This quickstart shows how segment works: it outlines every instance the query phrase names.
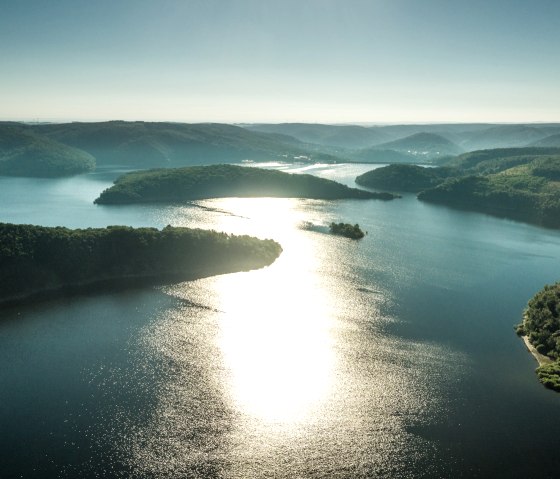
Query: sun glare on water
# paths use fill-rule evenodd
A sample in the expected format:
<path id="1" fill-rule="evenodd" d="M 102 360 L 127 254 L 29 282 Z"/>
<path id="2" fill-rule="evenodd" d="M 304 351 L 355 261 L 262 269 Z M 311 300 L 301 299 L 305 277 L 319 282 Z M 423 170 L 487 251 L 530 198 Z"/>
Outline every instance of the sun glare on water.
<path id="1" fill-rule="evenodd" d="M 305 238 L 305 233 L 297 228 L 298 216 L 292 200 L 274 199 L 230 199 L 220 202 L 220 207 L 249 219 L 260 229 L 249 234 L 272 237 L 281 243 L 284 252 L 273 265 L 260 271 L 243 274 L 225 275 L 217 278 L 215 291 L 219 294 L 219 309 L 225 313 L 220 328 L 218 339 L 230 381 L 232 399 L 242 412 L 265 422 L 298 423 L 310 421 L 329 395 L 334 358 L 331 335 L 332 320 L 329 314 L 329 296 L 322 286 L 316 271 L 317 264 L 313 243 Z M 223 216 L 223 224 L 215 225 L 217 229 L 230 230 L 229 217 Z"/>

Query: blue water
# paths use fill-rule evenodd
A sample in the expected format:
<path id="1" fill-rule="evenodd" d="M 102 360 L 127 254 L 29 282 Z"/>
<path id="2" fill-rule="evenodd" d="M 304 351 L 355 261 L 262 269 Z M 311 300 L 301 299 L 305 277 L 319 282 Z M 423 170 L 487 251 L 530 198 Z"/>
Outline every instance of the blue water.
<path id="1" fill-rule="evenodd" d="M 279 199 L 225 199 L 202 201 L 186 206 L 96 206 L 91 202 L 117 175 L 111 171 L 58 180 L 0 178 L 0 221 L 75 227 L 102 226 L 113 224 L 202 227 L 278 239 L 285 251 L 270 268 L 171 285 L 76 296 L 2 310 L 0 325 L 0 472 L 0 477 L 225 477 L 377 477 L 382 478 L 443 477 L 555 477 L 560 464 L 555 438 L 560 430 L 560 396 L 540 386 L 533 371 L 537 364 L 513 331 L 529 298 L 545 284 L 559 280 L 560 233 L 516 222 L 420 203 L 412 194 L 391 202 L 371 200 L 324 201 Z M 309 168 L 270 164 L 275 168 L 320 175 L 353 185 L 355 176 L 371 168 L 363 165 L 319 165 Z M 332 221 L 356 222 L 369 234 L 359 243 L 302 228 L 303 222 L 312 222 L 319 231 Z"/>

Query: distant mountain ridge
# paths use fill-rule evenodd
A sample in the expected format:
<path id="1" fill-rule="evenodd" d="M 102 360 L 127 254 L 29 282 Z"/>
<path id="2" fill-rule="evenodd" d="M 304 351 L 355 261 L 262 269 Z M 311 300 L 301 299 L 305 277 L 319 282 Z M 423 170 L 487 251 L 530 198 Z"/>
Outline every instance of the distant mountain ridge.
<path id="1" fill-rule="evenodd" d="M 424 152 L 423 158 L 428 161 L 446 155 L 452 156 L 465 152 L 485 149 L 536 146 L 559 146 L 560 123 L 534 124 L 486 124 L 482 123 L 462 124 L 422 124 L 369 126 L 349 125 L 334 125 L 291 123 L 257 124 L 243 126 L 249 130 L 288 135 L 308 144 L 313 144 L 340 157 L 355 161 L 374 162 L 383 162 L 383 156 L 390 158 L 392 152 L 409 155 L 408 159 L 403 156 L 394 156 L 389 162 L 419 162 L 418 152 Z M 384 150 L 386 155 L 376 154 L 375 150 Z"/>
<path id="2" fill-rule="evenodd" d="M 0 146 L 0 175 L 57 176 L 80 173 L 91 169 L 95 166 L 140 169 L 159 167 L 175 167 L 248 161 L 294 161 L 396 163 L 431 163 L 445 157 L 484 148 L 542 146 L 557 146 L 560 141 L 560 124 L 527 124 L 507 125 L 485 124 L 430 124 L 373 126 L 290 123 L 266 125 L 261 124 L 240 126 L 214 123 L 189 124 L 185 123 L 110 121 L 88 123 L 34 124 L 0 122 L 0 141 L 4 137 L 4 146 Z M 28 146 L 9 146 L 9 137 L 19 135 Z"/>
<path id="3" fill-rule="evenodd" d="M 180 123 L 125 122 L 118 121 L 97 123 L 76 123 L 56 125 L 39 125 L 33 129 L 49 137 L 84 150 L 92 154 L 100 165 L 113 164 L 137 166 L 141 167 L 184 166 L 191 164 L 208 164 L 246 160 L 261 161 L 301 158 L 313 155 L 322 161 L 335 161 L 329 154 L 314 153 L 307 149 L 296 139 L 284 135 L 255 132 L 233 125 L 213 123 L 188 124 Z"/>
<path id="4" fill-rule="evenodd" d="M 356 148 L 365 148 L 391 140 L 394 137 L 379 130 L 357 125 L 339 125 L 317 124 L 295 123 L 284 123 L 282 124 L 265 124 L 247 125 L 246 128 L 252 131 L 282 134 L 288 135 L 298 139 L 303 142 L 332 147 L 338 147 L 355 149 Z"/>
<path id="5" fill-rule="evenodd" d="M 56 176 L 79 173 L 90 170 L 95 166 L 116 166 L 137 169 L 156 167 L 171 167 L 244 161 L 312 161 L 335 162 L 341 159 L 329 153 L 308 148 L 298 139 L 281 134 L 253 132 L 235 125 L 208 123 L 194 124 L 111 121 L 92 123 L 31 124 L 10 122 L 0 123 L 0 174 L 27 176 Z M 22 142 L 27 142 L 28 146 L 24 152 L 21 146 L 9 146 L 10 138 L 18 136 Z M 7 147 L 2 149 L 2 138 Z"/>

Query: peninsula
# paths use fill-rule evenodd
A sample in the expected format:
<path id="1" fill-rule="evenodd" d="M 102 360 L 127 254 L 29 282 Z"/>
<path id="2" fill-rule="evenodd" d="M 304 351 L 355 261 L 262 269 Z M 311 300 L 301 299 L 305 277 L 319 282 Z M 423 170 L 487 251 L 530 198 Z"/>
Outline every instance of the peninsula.
<path id="1" fill-rule="evenodd" d="M 524 321 L 516 327 L 516 332 L 533 348 L 529 348 L 539 362 L 539 366 L 536 371 L 538 377 L 541 383 L 546 387 L 560 392 L 560 282 L 553 285 L 547 285 L 530 300 L 524 314 Z"/>
<path id="2" fill-rule="evenodd" d="M 2 242 L 0 249 L 0 302 L 15 302 L 34 297 L 48 296 L 58 291 L 82 290 L 105 284 L 113 286 L 141 283 L 160 283 L 189 280 L 219 274 L 251 270 L 269 265 L 278 257 L 282 250 L 279 244 L 271 240 L 262 240 L 247 236 L 236 236 L 210 231 L 167 226 L 161 230 L 153 228 L 134 228 L 123 226 L 113 226 L 97 229 L 70 229 L 0 223 L 0 235 Z"/>
<path id="3" fill-rule="evenodd" d="M 404 191 L 417 192 L 419 200 L 450 206 L 455 208 L 480 212 L 552 228 L 560 228 L 560 148 L 551 148 L 534 147 L 487 150 L 468 153 L 445 161 L 443 166 L 435 168 L 424 168 L 413 165 L 392 165 L 368 172 L 356 178 L 356 183 L 369 187 L 386 189 L 392 191 Z"/>
<path id="4" fill-rule="evenodd" d="M 165 203 L 178 203 L 194 200 L 227 197 L 273 197 L 323 199 L 329 200 L 350 198 L 391 200 L 399 196 L 389 193 L 378 193 L 352 188 L 334 181 L 306 174 L 291 174 L 274 170 L 223 164 L 221 165 L 200 166 L 172 169 L 158 169 L 128 173 L 118 178 L 112 187 L 106 189 L 94 202 L 98 204 Z"/>
<path id="5" fill-rule="evenodd" d="M 358 176 L 355 181 L 359 185 L 371 188 L 378 188 L 385 189 L 389 191 L 410 192 L 416 193 L 437 186 L 454 173 L 454 171 L 446 168 L 434 168 L 422 167 L 417 165 L 397 164 L 392 164 L 385 167 L 375 169 Z"/>

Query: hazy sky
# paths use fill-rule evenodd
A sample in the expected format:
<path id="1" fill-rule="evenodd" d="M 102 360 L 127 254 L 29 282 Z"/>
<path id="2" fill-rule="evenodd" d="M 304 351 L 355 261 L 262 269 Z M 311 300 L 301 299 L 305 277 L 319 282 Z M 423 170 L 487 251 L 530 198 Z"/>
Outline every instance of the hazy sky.
<path id="1" fill-rule="evenodd" d="M 129 119 L 187 121 L 260 122 L 303 121 L 309 122 L 560 121 L 560 0 L 137 0 L 0 0 L 0 119 L 77 120 Z"/>

